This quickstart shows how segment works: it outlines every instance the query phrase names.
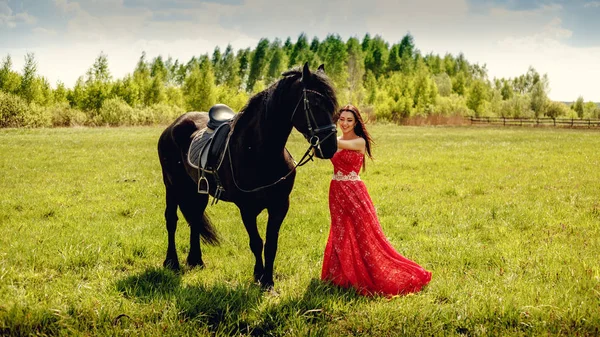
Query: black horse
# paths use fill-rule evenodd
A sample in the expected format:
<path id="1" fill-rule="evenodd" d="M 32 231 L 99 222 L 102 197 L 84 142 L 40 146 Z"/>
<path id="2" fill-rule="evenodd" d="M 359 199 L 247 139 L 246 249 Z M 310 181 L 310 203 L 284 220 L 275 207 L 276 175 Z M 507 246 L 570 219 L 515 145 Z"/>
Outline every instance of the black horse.
<path id="1" fill-rule="evenodd" d="M 308 139 L 310 151 L 320 158 L 326 159 L 331 158 L 337 149 L 336 131 L 333 116 L 338 107 L 334 89 L 324 72 L 322 64 L 313 74 L 306 63 L 302 70 L 292 70 L 283 74 L 281 79 L 265 90 L 253 96 L 240 113 L 236 114 L 232 121 L 229 141 L 216 175 L 223 190 L 218 197 L 222 200 L 235 203 L 239 209 L 244 225 L 249 236 L 250 248 L 255 257 L 254 279 L 267 289 L 273 286 L 273 268 L 277 247 L 280 227 L 289 209 L 289 198 L 294 182 L 296 165 L 285 147 L 288 137 L 294 127 Z M 175 243 L 175 234 L 178 220 L 177 211 L 178 205 L 190 227 L 190 250 L 186 261 L 189 266 L 204 266 L 200 246 L 200 236 L 207 244 L 218 244 L 218 239 L 215 230 L 204 213 L 209 200 L 209 194 L 198 193 L 198 180 L 203 177 L 186 159 L 193 138 L 207 126 L 208 114 L 204 112 L 188 112 L 180 117 L 164 130 L 158 142 L 158 151 L 166 192 L 166 205 L 165 216 L 168 235 L 168 246 L 164 266 L 176 270 L 180 268 Z M 263 264 L 263 241 L 257 229 L 257 217 L 265 208 L 268 212 Z M 210 196 L 217 192 L 215 175 L 208 174 Z"/>

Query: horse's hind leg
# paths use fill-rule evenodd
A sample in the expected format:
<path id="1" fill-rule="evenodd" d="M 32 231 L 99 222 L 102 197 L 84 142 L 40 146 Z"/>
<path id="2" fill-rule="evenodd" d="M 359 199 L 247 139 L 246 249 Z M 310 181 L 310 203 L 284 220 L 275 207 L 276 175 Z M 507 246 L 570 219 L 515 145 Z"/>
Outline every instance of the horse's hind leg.
<path id="1" fill-rule="evenodd" d="M 260 212 L 254 209 L 248 208 L 243 208 L 245 209 L 240 209 L 242 220 L 249 236 L 249 240 L 250 248 L 255 257 L 254 276 L 255 282 L 261 283 L 262 281 L 264 270 L 262 255 L 263 247 L 263 242 L 258 231 L 256 218 Z"/>
<path id="2" fill-rule="evenodd" d="M 166 258 L 162 266 L 176 270 L 180 269 L 176 248 L 175 241 L 175 234 L 176 232 L 178 219 L 177 212 L 178 203 L 177 202 L 177 191 L 173 188 L 166 188 L 166 207 L 164 215 L 165 215 L 167 232 L 168 232 L 168 245 Z"/>
<path id="3" fill-rule="evenodd" d="M 190 227 L 190 250 L 186 261 L 189 266 L 193 267 L 197 266 L 204 267 L 200 244 L 200 238 L 201 228 L 206 227 L 204 216 L 204 212 L 208 203 L 208 194 L 199 194 L 195 189 L 195 185 L 193 185 L 194 189 L 188 189 L 188 190 L 179 201 L 179 206 L 184 216 Z"/>

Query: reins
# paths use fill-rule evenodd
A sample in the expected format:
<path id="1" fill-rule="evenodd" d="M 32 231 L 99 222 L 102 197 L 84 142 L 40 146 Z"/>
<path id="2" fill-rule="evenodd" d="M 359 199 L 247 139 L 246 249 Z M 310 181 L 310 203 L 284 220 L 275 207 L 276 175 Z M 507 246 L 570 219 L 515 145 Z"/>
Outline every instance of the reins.
<path id="1" fill-rule="evenodd" d="M 241 188 L 236 181 L 233 167 L 233 163 L 231 159 L 231 154 L 230 147 L 227 147 L 227 149 L 231 173 L 234 184 L 239 191 L 246 193 L 256 192 L 273 186 L 284 180 L 299 167 L 304 165 L 313 159 L 314 155 L 314 150 L 311 154 L 311 150 L 316 149 L 323 142 L 334 134 L 335 124 L 332 124 L 326 127 L 312 129 L 311 117 L 316 127 L 317 124 L 311 109 L 309 103 L 306 93 L 308 91 L 323 96 L 322 94 L 316 91 L 304 88 L 303 91 L 303 95 L 297 103 L 290 119 L 292 120 L 301 102 L 304 101 L 304 109 L 307 122 L 307 126 L 309 131 L 310 137 L 304 134 L 303 135 L 309 141 L 309 146 L 299 162 L 295 162 L 290 152 L 285 148 L 295 164 L 293 168 L 283 176 L 271 183 L 248 190 Z M 316 134 L 328 128 L 332 128 L 332 131 L 321 140 Z"/>

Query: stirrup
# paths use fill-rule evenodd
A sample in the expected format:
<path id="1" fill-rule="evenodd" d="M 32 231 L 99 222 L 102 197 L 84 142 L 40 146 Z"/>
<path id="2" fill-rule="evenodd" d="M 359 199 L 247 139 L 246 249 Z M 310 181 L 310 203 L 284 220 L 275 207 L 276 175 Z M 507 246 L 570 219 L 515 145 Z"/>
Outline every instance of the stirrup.
<path id="1" fill-rule="evenodd" d="M 209 192 L 209 183 L 206 177 L 202 174 L 198 181 L 198 193 L 201 194 L 208 194 Z"/>

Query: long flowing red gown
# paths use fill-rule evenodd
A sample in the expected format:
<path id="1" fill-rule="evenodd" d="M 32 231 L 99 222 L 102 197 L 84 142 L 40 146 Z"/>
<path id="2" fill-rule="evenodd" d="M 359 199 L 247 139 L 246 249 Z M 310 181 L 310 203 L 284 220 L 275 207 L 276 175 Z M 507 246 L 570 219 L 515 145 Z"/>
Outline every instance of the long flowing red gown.
<path id="1" fill-rule="evenodd" d="M 331 224 L 329 236 L 325 251 L 321 279 L 345 288 L 352 287 L 364 295 L 380 294 L 390 296 L 419 291 L 431 280 L 431 273 L 412 261 L 397 253 L 383 233 L 372 201 L 364 184 L 358 176 L 365 156 L 358 151 L 342 150 L 337 152 L 331 160 L 335 169 L 329 192 L 329 205 L 331 217 Z"/>

